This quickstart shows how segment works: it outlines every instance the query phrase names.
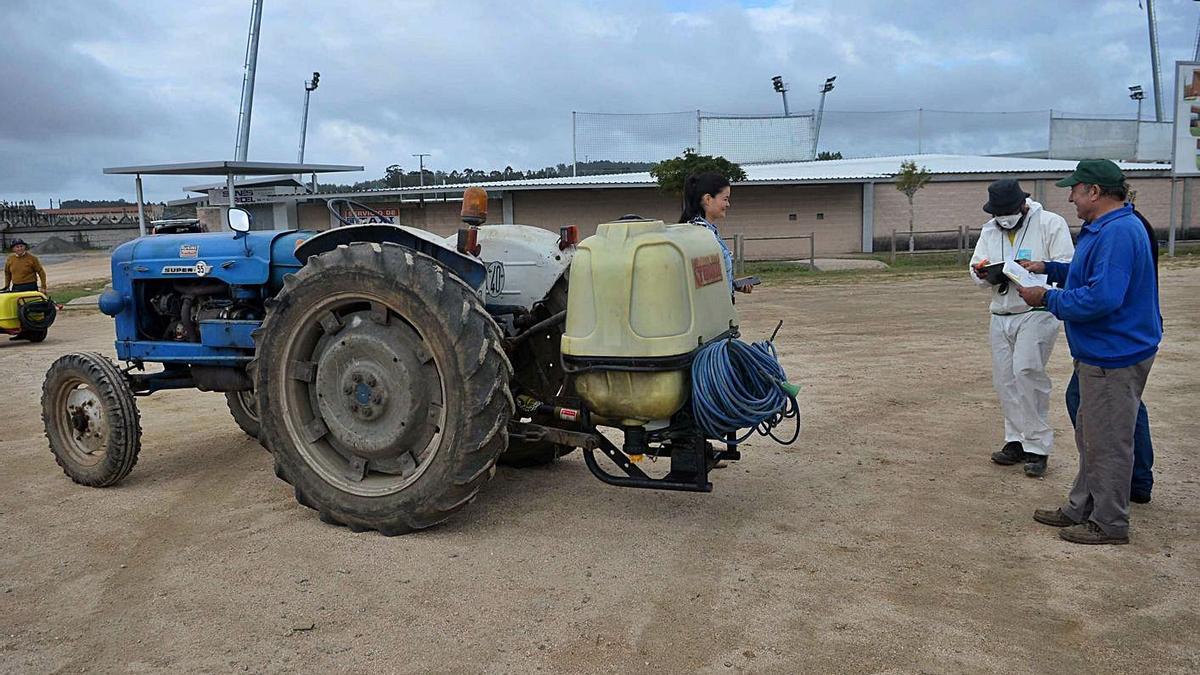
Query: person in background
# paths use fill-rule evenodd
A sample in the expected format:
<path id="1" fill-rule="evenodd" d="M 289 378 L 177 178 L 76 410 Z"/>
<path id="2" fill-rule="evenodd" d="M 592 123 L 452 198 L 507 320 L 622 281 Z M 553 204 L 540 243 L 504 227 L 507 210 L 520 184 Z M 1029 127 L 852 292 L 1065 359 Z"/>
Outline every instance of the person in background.
<path id="1" fill-rule="evenodd" d="M 1148 416 L 1144 401 L 1139 404 L 1133 440 L 1134 460 L 1129 501 L 1142 504 L 1150 502 L 1152 497 L 1154 451 L 1150 432 Z M 1078 374 L 1073 374 L 1067 388 L 1065 397 L 1068 413 L 1073 425 L 1075 425 L 1080 401 Z M 1144 215 L 1135 209 L 1133 213 L 1142 223 L 1150 240 L 1155 269 L 1155 291 L 1157 295 L 1158 271 L 1158 246 L 1157 237 L 1151 225 Z"/>
<path id="2" fill-rule="evenodd" d="M 729 180 L 718 172 L 703 172 L 690 175 L 685 179 L 683 197 L 683 210 L 678 222 L 704 226 L 712 232 L 721 248 L 726 275 L 731 289 L 747 293 L 751 293 L 752 285 L 734 286 L 734 277 L 733 255 L 722 239 L 714 221 L 723 220 L 730 205 L 731 186 Z"/>
<path id="3" fill-rule="evenodd" d="M 22 239 L 15 239 L 11 246 L 12 254 L 7 257 L 4 269 L 4 285 L 1 290 L 9 290 L 14 292 L 39 290 L 38 281 L 40 279 L 42 291 L 47 288 L 47 280 L 45 270 L 36 256 L 28 252 L 28 246 Z"/>
<path id="4" fill-rule="evenodd" d="M 1012 260 L 1039 260 L 1070 261 L 1074 248 L 1066 221 L 1062 216 L 1048 211 L 1021 189 L 1018 180 L 1002 178 L 988 187 L 989 199 L 982 209 L 994 217 L 984 224 L 971 260 L 970 277 L 980 288 L 990 288 L 990 338 L 993 380 L 1004 420 L 1005 445 L 991 455 L 992 461 L 1003 466 L 1023 463 L 1025 475 L 1032 477 L 1043 477 L 1053 445 L 1054 432 L 1049 420 L 1049 403 L 1052 384 L 1046 368 L 1059 332 L 1059 321 L 1043 308 L 1030 308 L 1006 281 L 990 285 L 985 265 Z"/>
<path id="5" fill-rule="evenodd" d="M 1021 264 L 1033 273 L 1044 273 L 1063 288 L 1017 287 L 1022 298 L 1032 307 L 1045 307 L 1064 322 L 1079 384 L 1080 399 L 1075 432 L 1080 468 L 1063 507 L 1034 510 L 1035 521 L 1059 528 L 1059 536 L 1069 542 L 1083 544 L 1126 544 L 1129 540 L 1129 500 L 1133 463 L 1133 438 L 1140 399 L 1161 342 L 1162 327 L 1151 247 L 1143 226 L 1126 201 L 1129 190 L 1119 166 L 1108 160 L 1081 160 L 1072 175 L 1055 184 L 1070 189 L 1069 199 L 1083 223 L 1074 257 L 1069 264 L 1051 261 L 1026 261 Z"/>

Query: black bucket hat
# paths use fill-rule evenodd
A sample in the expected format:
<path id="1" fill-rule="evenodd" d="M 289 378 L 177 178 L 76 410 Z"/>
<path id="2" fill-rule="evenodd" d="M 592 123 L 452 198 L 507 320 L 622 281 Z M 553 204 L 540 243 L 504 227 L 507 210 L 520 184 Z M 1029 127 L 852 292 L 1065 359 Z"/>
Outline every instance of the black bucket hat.
<path id="1" fill-rule="evenodd" d="M 23 240 L 18 238 L 10 241 L 10 250 L 15 247 L 19 245 L 28 247 L 28 244 Z"/>
<path id="2" fill-rule="evenodd" d="M 982 208 L 986 213 L 993 215 L 1004 215 L 1017 213 L 1021 206 L 1030 195 L 1022 190 L 1017 179 L 1001 179 L 990 184 L 988 188 L 989 200 Z"/>

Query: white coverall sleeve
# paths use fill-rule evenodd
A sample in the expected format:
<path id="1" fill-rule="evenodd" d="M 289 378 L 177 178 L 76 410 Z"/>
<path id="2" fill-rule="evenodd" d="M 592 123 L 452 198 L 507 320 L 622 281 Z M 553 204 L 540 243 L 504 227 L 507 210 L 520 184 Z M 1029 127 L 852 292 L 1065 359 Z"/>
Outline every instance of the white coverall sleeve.
<path id="1" fill-rule="evenodd" d="M 979 279 L 976 275 L 974 269 L 979 263 L 986 259 L 985 253 L 983 232 L 981 232 L 970 261 L 968 270 L 969 278 L 974 282 L 977 287 L 982 288 L 991 289 L 991 285 L 985 280 Z"/>
<path id="2" fill-rule="evenodd" d="M 1070 262 L 1074 253 L 1074 247 L 1068 226 L 1064 218 L 1055 213 L 1047 225 L 1047 245 L 1048 259 L 1057 262 Z"/>

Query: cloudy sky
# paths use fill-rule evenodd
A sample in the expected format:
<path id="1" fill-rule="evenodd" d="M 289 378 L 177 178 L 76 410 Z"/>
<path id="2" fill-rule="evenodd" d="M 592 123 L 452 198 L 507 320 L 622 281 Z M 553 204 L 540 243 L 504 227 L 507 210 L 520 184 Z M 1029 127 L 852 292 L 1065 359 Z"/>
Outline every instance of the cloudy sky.
<path id="1" fill-rule="evenodd" d="M 816 107 L 816 87 L 828 74 L 839 76 L 826 107 L 836 110 L 1054 110 L 1133 114 L 1126 86 L 1141 83 L 1149 94 L 1152 82 L 1145 15 L 1137 0 L 890 1 L 818 0 L 767 2 L 649 0 L 509 2 L 357 0 L 344 2 L 265 0 L 249 153 L 251 160 L 295 161 L 305 78 L 318 69 L 322 80 L 312 99 L 306 157 L 311 162 L 362 164 L 367 170 L 344 180 L 378 178 L 389 163 L 415 169 L 413 153 L 428 152 L 427 168 L 535 168 L 571 160 L 571 111 L 634 112 L 693 110 L 776 114 L 781 104 L 769 81 L 777 73 L 790 82 L 793 110 Z M 101 176 L 104 166 L 233 158 L 250 0 L 3 0 L 0 4 L 0 62 L 5 65 L 3 112 L 0 118 L 0 200 L 59 198 L 133 198 L 131 178 Z M 1157 1 L 1164 87 L 1173 88 L 1173 62 L 1192 58 L 1200 5 L 1192 0 Z M 147 179 L 147 198 L 171 199 L 195 179 Z"/>

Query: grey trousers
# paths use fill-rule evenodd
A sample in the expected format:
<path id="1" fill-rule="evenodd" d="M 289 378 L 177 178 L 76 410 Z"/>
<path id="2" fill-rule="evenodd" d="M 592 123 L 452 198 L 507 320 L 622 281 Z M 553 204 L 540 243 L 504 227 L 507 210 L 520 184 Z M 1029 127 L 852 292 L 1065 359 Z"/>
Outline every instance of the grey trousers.
<path id="1" fill-rule="evenodd" d="M 1076 522 L 1092 521 L 1109 536 L 1127 536 L 1129 524 L 1130 484 L 1133 466 L 1133 437 L 1139 403 L 1155 357 L 1151 357 L 1141 362 L 1124 368 L 1104 369 L 1075 361 L 1075 370 L 1079 380 L 1081 400 L 1075 430 L 1079 459 L 1079 470 L 1062 512 Z"/>

